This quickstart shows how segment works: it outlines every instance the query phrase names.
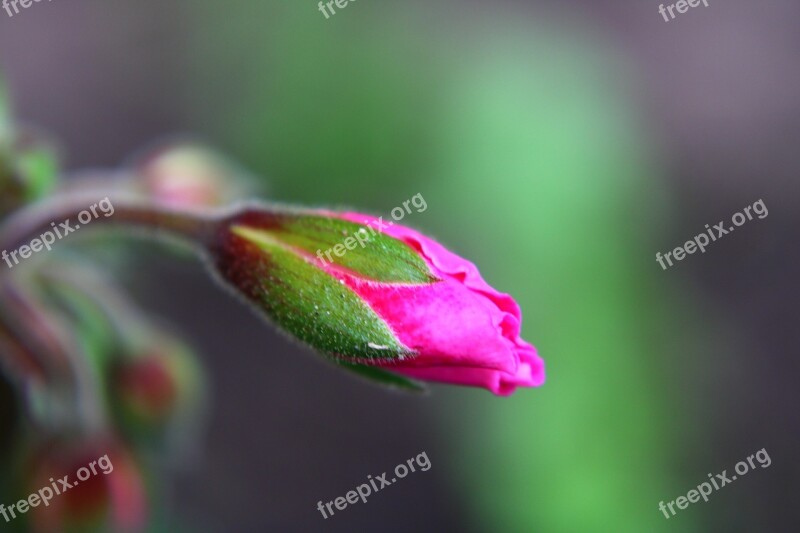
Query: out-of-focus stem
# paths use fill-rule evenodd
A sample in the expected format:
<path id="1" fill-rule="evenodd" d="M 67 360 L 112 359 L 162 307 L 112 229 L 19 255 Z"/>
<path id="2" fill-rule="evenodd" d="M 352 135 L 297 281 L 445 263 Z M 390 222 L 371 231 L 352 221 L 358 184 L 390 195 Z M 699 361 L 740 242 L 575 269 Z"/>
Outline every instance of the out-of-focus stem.
<path id="1" fill-rule="evenodd" d="M 146 336 L 147 326 L 145 316 L 105 274 L 88 262 L 79 263 L 67 261 L 63 261 L 56 265 L 46 266 L 37 271 L 37 279 L 45 286 L 52 284 L 55 290 L 60 286 L 68 286 L 78 290 L 104 313 L 106 320 L 115 333 L 117 341 L 126 346 L 132 344 L 133 340 Z"/>
<path id="2" fill-rule="evenodd" d="M 68 415 L 69 419 L 52 421 L 56 423 L 72 423 L 73 419 L 86 428 L 98 428 L 104 424 L 104 416 L 100 409 L 100 392 L 89 368 L 89 364 L 70 335 L 56 321 L 54 317 L 45 312 L 31 295 L 17 284 L 7 280 L 0 282 L 0 301 L 9 338 L 21 347 L 28 348 L 31 352 L 45 357 L 35 359 L 42 365 L 46 385 L 56 394 L 65 394 L 67 405 L 55 406 Z M 75 412 L 71 412 L 71 406 L 75 406 Z"/>
<path id="3" fill-rule="evenodd" d="M 101 400 L 102 394 L 89 362 L 75 338 L 66 326 L 56 315 L 49 313 L 26 287 L 24 283 L 8 278 L 0 280 L 0 361 L 20 393 L 27 400 L 23 403 L 30 412 L 31 420 L 46 430 L 51 431 L 66 428 L 92 431 L 105 427 L 106 415 Z"/>
<path id="4" fill-rule="evenodd" d="M 89 212 L 93 205 L 95 212 L 90 222 L 79 226 L 82 231 L 86 227 L 116 226 L 144 230 L 157 237 L 162 236 L 177 238 L 191 244 L 201 245 L 213 236 L 216 227 L 215 218 L 208 213 L 180 211 L 158 207 L 145 201 L 122 198 L 110 199 L 114 212 L 109 214 L 97 211 L 97 202 L 103 199 L 93 195 L 70 195 L 60 197 L 23 209 L 8 219 L 0 228 L 0 253 L 5 252 L 9 253 L 49 232 L 54 234 L 57 228 L 66 237 L 67 230 L 60 224 L 69 220 L 72 229 L 79 225 L 78 218 L 81 212 Z M 0 268 L 0 272 L 8 271 Z"/>
<path id="5" fill-rule="evenodd" d="M 122 197 L 109 198 L 94 193 L 82 195 L 62 195 L 45 202 L 22 209 L 3 222 L 0 230 L 0 313 L 5 329 L 0 331 L 0 349 L 5 348 L 6 363 L 23 384 L 37 381 L 37 376 L 50 389 L 67 396 L 63 399 L 76 410 L 67 407 L 66 415 L 70 418 L 77 416 L 80 424 L 90 427 L 98 427 L 104 423 L 99 391 L 88 362 L 73 337 L 57 317 L 47 312 L 23 286 L 25 277 L 9 276 L 24 263 L 11 264 L 10 255 L 19 255 L 20 246 L 30 246 L 35 239 L 40 239 L 39 251 L 44 252 L 42 236 L 49 233 L 52 247 L 71 233 L 67 228 L 84 230 L 85 226 L 99 228 L 111 226 L 140 230 L 153 237 L 171 237 L 201 248 L 215 235 L 217 220 L 209 214 L 186 212 L 161 208 L 145 201 Z M 111 207 L 100 208 L 100 202 L 107 199 Z"/>

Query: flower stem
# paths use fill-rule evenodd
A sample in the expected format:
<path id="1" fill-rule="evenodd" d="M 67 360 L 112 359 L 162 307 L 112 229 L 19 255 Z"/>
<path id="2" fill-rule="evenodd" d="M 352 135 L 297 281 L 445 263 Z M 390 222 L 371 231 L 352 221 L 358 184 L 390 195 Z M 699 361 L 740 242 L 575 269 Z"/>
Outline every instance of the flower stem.
<path id="1" fill-rule="evenodd" d="M 54 417 L 66 424 L 78 423 L 88 428 L 99 428 L 105 424 L 105 413 L 99 408 L 101 392 L 94 383 L 90 368 L 66 327 L 40 309 L 32 298 L 22 290 L 18 283 L 28 278 L 11 279 L 9 275 L 33 250 L 44 251 L 59 244 L 60 240 L 77 230 L 83 230 L 85 226 L 100 228 L 108 226 L 143 230 L 151 236 L 176 238 L 200 249 L 214 237 L 218 225 L 217 218 L 208 213 L 178 211 L 159 207 L 139 199 L 119 197 L 113 200 L 94 194 L 90 195 L 62 195 L 45 202 L 19 210 L 0 224 L 0 317 L 14 326 L 14 330 L 0 331 L 0 348 L 11 341 L 22 340 L 25 348 L 34 348 L 34 354 L 49 354 L 42 359 L 19 359 L 28 353 L 13 352 L 19 357 L 7 360 L 13 369 L 30 374 L 38 371 L 38 376 L 48 387 L 57 389 L 64 416 Z M 23 257 L 21 247 L 29 248 Z"/>
<path id="2" fill-rule="evenodd" d="M 68 427 L 77 425 L 89 429 L 102 428 L 106 423 L 101 400 L 102 393 L 93 375 L 88 361 L 66 325 L 45 310 L 34 296 L 19 284 L 4 279 L 0 284 L 0 309 L 6 335 L 30 350 L 30 355 L 35 355 L 43 373 L 34 375 L 29 372 L 14 376 L 30 385 L 44 385 L 48 391 L 48 408 L 45 413 L 37 412 L 36 416 L 44 415 L 45 419 L 37 419 L 36 423 L 42 423 L 52 428 L 62 426 Z"/>
<path id="3" fill-rule="evenodd" d="M 111 202 L 113 210 L 106 208 L 106 212 L 97 210 L 97 196 L 72 195 L 56 197 L 52 200 L 23 209 L 8 219 L 0 228 L 0 253 L 10 253 L 48 233 L 59 236 L 59 241 L 77 228 L 111 226 L 145 230 L 157 237 L 165 236 L 176 238 L 194 245 L 203 245 L 213 236 L 216 226 L 215 219 L 208 213 L 181 211 L 163 208 L 140 200 L 120 198 Z M 78 221 L 83 211 L 83 219 L 92 219 L 83 223 Z M 72 231 L 62 224 L 67 222 Z"/>

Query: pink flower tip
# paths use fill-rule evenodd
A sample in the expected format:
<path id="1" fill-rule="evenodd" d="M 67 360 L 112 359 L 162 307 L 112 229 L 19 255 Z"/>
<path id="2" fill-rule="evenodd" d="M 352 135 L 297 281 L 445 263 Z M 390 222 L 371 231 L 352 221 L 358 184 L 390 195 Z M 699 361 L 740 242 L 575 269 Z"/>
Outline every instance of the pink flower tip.
<path id="1" fill-rule="evenodd" d="M 371 227 L 383 226 L 381 231 L 391 237 L 401 241 L 417 252 L 440 281 L 428 284 L 400 285 L 376 283 L 362 277 L 336 272 L 389 326 L 402 343 L 416 354 L 412 357 L 396 361 L 380 362 L 384 369 L 416 379 L 485 388 L 497 395 L 509 396 L 519 387 L 538 387 L 545 382 L 544 363 L 534 347 L 520 338 L 521 314 L 519 306 L 511 296 L 498 292 L 484 281 L 475 265 L 451 252 L 437 242 L 409 228 L 394 224 L 388 227 L 372 216 L 346 212 L 341 218 Z"/>

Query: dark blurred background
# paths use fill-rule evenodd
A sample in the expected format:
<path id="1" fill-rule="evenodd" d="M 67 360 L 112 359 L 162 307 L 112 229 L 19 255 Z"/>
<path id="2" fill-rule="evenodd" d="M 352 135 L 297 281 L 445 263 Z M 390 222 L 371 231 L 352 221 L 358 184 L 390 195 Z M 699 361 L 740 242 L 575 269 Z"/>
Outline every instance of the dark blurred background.
<path id="1" fill-rule="evenodd" d="M 437 386 L 423 399 L 388 392 L 343 375 L 265 325 L 208 280 L 201 266 L 147 248 L 147 263 L 125 282 L 138 300 L 197 340 L 211 379 L 213 402 L 203 455 L 172 489 L 175 512 L 191 531 L 793 531 L 800 523 L 798 461 L 798 231 L 800 108 L 800 4 L 790 0 L 713 0 L 666 23 L 651 0 L 353 2 L 326 21 L 314 1 L 56 1 L 38 3 L 11 18 L 0 10 L 0 62 L 18 116 L 60 138 L 66 169 L 117 166 L 142 146 L 174 133 L 190 133 L 227 153 L 264 180 L 269 197 L 298 204 L 353 207 L 383 215 L 420 192 L 429 208 L 404 220 L 474 261 L 490 284 L 517 297 L 524 311 L 523 333 L 548 362 L 546 386 L 498 399 L 483 391 Z M 325 520 L 315 508 L 424 450 L 434 465 Z M 761 198 L 768 214 L 663 272 L 654 254 L 668 251 Z M 773 461 L 667 521 L 657 503 L 672 500 L 764 447 Z"/>

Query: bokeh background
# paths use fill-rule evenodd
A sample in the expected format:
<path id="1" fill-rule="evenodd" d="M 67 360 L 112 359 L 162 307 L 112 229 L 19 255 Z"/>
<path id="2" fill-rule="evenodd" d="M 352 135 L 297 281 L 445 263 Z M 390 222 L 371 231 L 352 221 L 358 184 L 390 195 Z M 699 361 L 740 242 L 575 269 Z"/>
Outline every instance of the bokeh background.
<path id="1" fill-rule="evenodd" d="M 652 0 L 354 2 L 327 20 L 310 0 L 56 1 L 37 4 L 10 19 L 0 10 L 0 62 L 18 117 L 47 129 L 60 143 L 67 170 L 116 166 L 144 146 L 172 134 L 191 134 L 216 147 L 259 176 L 270 198 L 303 205 L 350 206 L 382 215 L 419 192 L 429 207 L 404 219 L 475 262 L 492 285 L 517 297 L 524 313 L 523 332 L 547 361 L 547 385 L 500 399 L 484 391 L 437 386 L 424 398 L 388 392 L 344 375 L 265 325 L 209 281 L 201 266 L 150 246 L 125 283 L 138 301 L 196 341 L 209 375 L 212 400 L 200 457 L 165 489 L 172 512 L 187 531 L 616 531 L 793 531 L 800 522 L 798 437 L 798 231 L 800 108 L 800 4 L 791 0 L 714 0 L 665 24 Z M 761 198 L 770 212 L 664 272 L 655 261 L 655 252 L 665 252 Z M 424 450 L 434 465 L 325 520 L 315 508 Z M 666 521 L 656 505 L 675 498 L 764 447 L 773 461 Z"/>

